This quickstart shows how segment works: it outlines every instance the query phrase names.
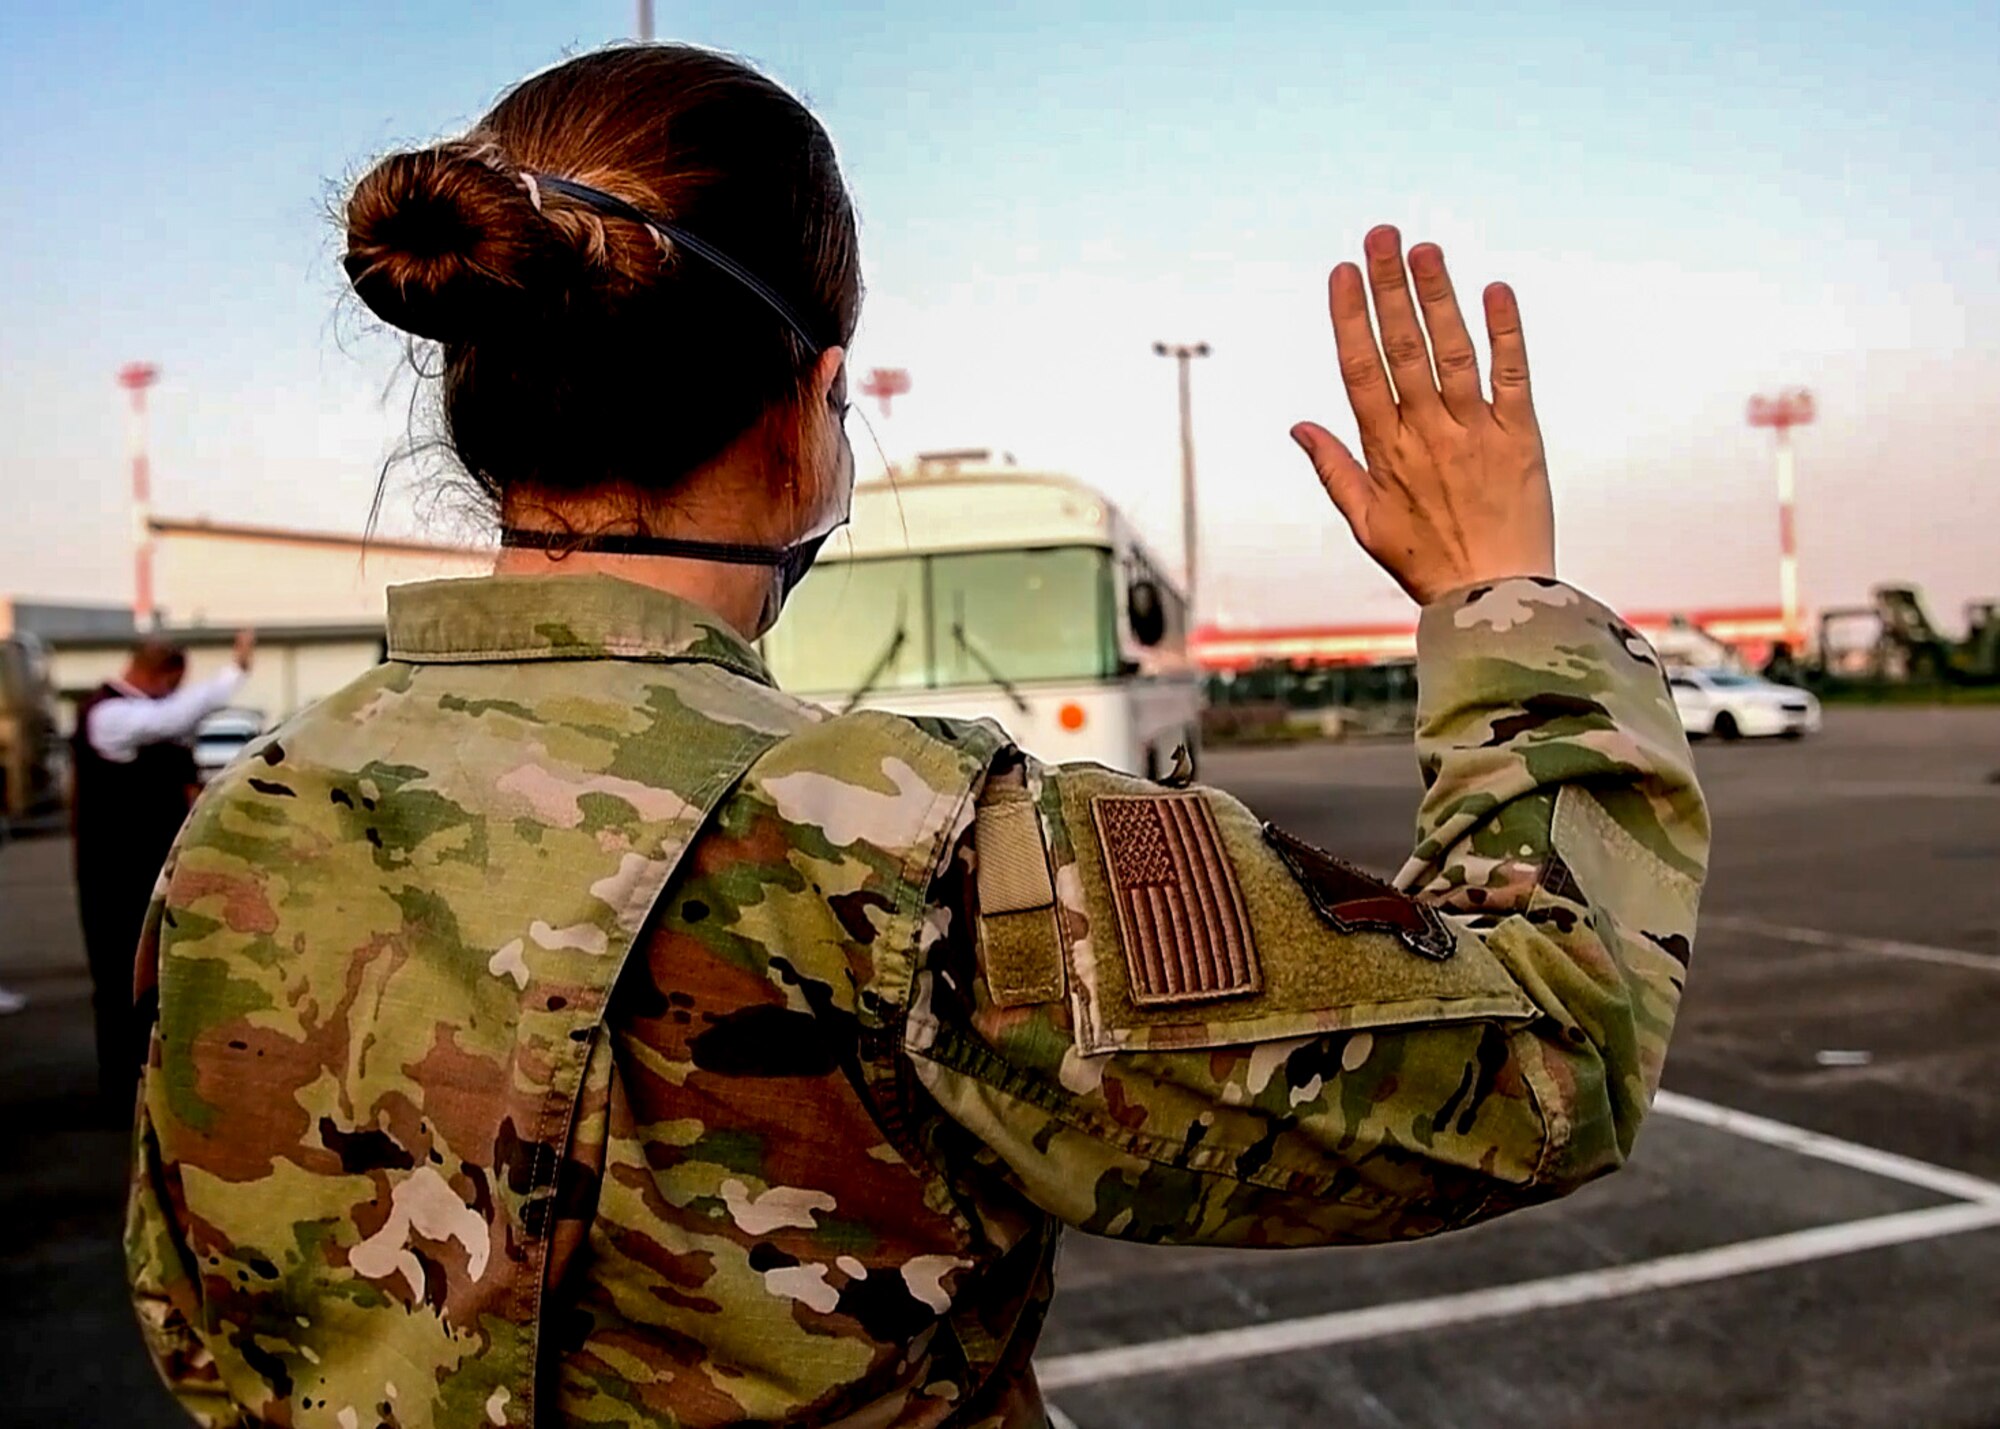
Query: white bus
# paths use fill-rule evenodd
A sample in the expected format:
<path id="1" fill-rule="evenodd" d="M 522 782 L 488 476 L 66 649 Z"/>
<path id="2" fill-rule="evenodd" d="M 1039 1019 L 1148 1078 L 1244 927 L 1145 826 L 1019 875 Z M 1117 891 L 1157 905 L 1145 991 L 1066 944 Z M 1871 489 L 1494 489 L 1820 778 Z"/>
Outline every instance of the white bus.
<path id="1" fill-rule="evenodd" d="M 876 707 L 908 714 L 995 718 L 1023 748 L 1047 762 L 1092 761 L 1155 778 L 1171 770 L 1178 747 L 1198 757 L 1201 695 L 1198 674 L 1189 654 L 1185 602 L 1125 519 L 1101 494 L 1068 476 L 1021 471 L 985 452 L 929 454 L 893 477 L 857 486 L 850 526 L 828 543 L 763 645 L 780 685 L 832 708 Z"/>

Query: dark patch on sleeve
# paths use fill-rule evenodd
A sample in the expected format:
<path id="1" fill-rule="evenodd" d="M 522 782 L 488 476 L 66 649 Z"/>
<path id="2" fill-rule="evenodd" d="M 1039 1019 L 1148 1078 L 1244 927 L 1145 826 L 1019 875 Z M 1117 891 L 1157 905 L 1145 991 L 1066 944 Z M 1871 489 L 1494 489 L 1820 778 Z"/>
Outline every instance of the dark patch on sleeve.
<path id="1" fill-rule="evenodd" d="M 1480 585 L 1469 590 L 1461 602 L 1462 606 L 1468 606 L 1477 602 L 1491 592 L 1493 588 L 1491 585 Z"/>
<path id="2" fill-rule="evenodd" d="M 706 903 L 698 899 L 689 899 L 682 905 L 681 916 L 684 922 L 697 923 L 707 919 L 711 910 Z"/>
<path id="3" fill-rule="evenodd" d="M 269 795 L 289 798 L 296 797 L 294 789 L 277 782 L 251 777 L 247 780 L 251 787 L 258 792 Z"/>
<path id="4" fill-rule="evenodd" d="M 1657 658 L 1641 651 L 1650 651 L 1650 644 L 1632 627 L 1614 617 L 1607 625 L 1610 632 L 1622 645 L 1626 654 L 1636 662 L 1658 669 L 1660 668 Z M 1638 642 L 1641 649 L 1632 648 L 1634 642 Z"/>
<path id="5" fill-rule="evenodd" d="M 279 1273 L 277 1265 L 261 1255 L 253 1255 L 246 1258 L 245 1263 L 252 1272 L 264 1279 L 276 1279 Z"/>
<path id="6" fill-rule="evenodd" d="M 274 740 L 265 746 L 259 753 L 259 757 L 269 766 L 275 766 L 283 762 L 285 758 L 285 753 L 281 744 Z"/>
<path id="7" fill-rule="evenodd" d="M 1270 1118 L 1264 1135 L 1240 1154 L 1237 1159 L 1235 1173 L 1239 1179 L 1247 1180 L 1263 1169 L 1275 1152 L 1279 1140 L 1295 1126 L 1295 1118 L 1288 1116 Z"/>
<path id="8" fill-rule="evenodd" d="M 800 1264 L 798 1258 L 769 1242 L 759 1242 L 751 1248 L 747 1259 L 751 1268 L 761 1273 L 793 1267 Z"/>
<path id="9" fill-rule="evenodd" d="M 1552 577 L 1532 576 L 1528 578 L 1531 582 L 1544 589 L 1556 588 L 1562 585 L 1561 581 Z"/>
<path id="10" fill-rule="evenodd" d="M 1521 702 L 1521 713 L 1504 717 L 1495 722 L 1492 735 L 1480 747 L 1492 748 L 1504 745 L 1526 733 L 1566 719 L 1587 719 L 1602 727 L 1610 727 L 1612 723 L 1609 711 L 1598 701 L 1579 696 L 1548 692 L 1543 692 L 1528 697 Z"/>
<path id="11" fill-rule="evenodd" d="M 879 892 L 864 889 L 832 896 L 827 901 L 850 939 L 862 944 L 870 944 L 877 937 L 878 928 L 868 915 L 871 908 L 893 913 L 894 903 Z"/>
<path id="12" fill-rule="evenodd" d="M 1689 967 L 1691 960 L 1692 946 L 1688 937 L 1679 933 L 1663 935 L 1645 931 L 1644 935 L 1652 941 L 1683 967 Z"/>
<path id="13" fill-rule="evenodd" d="M 344 1171 L 350 1174 L 358 1174 L 379 1170 L 411 1170 L 417 1165 L 414 1157 L 385 1132 L 375 1129 L 344 1133 L 330 1117 L 322 1116 L 318 1125 L 322 1143 L 339 1157 Z"/>
<path id="14" fill-rule="evenodd" d="M 1327 852 L 1267 823 L 1263 831 L 1267 843 L 1278 853 L 1322 920 L 1346 936 L 1369 932 L 1393 934 L 1408 951 L 1435 961 L 1446 961 L 1456 952 L 1456 941 L 1436 911 Z"/>
<path id="15" fill-rule="evenodd" d="M 383 841 L 378 829 L 371 827 L 365 831 L 365 837 L 370 844 L 378 849 L 383 846 Z"/>
<path id="16" fill-rule="evenodd" d="M 504 1179 L 507 1186 L 516 1196 L 525 1195 L 536 1186 L 539 1164 L 547 1148 L 521 1138 L 511 1116 L 504 1119 L 497 1133 L 494 1151 L 494 1166 Z"/>
<path id="17" fill-rule="evenodd" d="M 449 1291 L 449 1279 L 445 1267 L 437 1260 L 420 1249 L 412 1248 L 411 1252 L 417 1260 L 422 1273 L 423 1285 L 422 1300 L 439 1313 L 445 1308 Z"/>
<path id="18" fill-rule="evenodd" d="M 937 1318 L 936 1313 L 910 1293 L 901 1275 L 893 1268 L 874 1270 L 864 1277 L 850 1280 L 840 1291 L 836 1311 L 855 1319 L 871 1339 L 879 1343 L 893 1344 L 910 1342 Z"/>
<path id="19" fill-rule="evenodd" d="M 1314 1039 L 1297 1048 L 1284 1063 L 1284 1079 L 1287 1091 L 1308 1085 L 1317 1077 L 1324 1083 L 1331 1083 L 1341 1072 L 1341 1055 L 1348 1037 L 1344 1034 L 1335 1034 Z"/>
<path id="20" fill-rule="evenodd" d="M 1461 1082 L 1439 1112 L 1434 1125 L 1443 1128 L 1457 1114 L 1456 1132 L 1461 1135 L 1469 1134 L 1482 1105 L 1495 1089 L 1508 1057 L 1507 1033 L 1497 1025 L 1489 1024 L 1483 1029 L 1473 1064 L 1467 1066 Z"/>
<path id="21" fill-rule="evenodd" d="M 645 1021 L 656 1021 L 667 1015 L 669 1007 L 668 997 L 655 981 L 651 964 L 647 961 L 627 968 L 626 974 L 616 986 L 613 996 L 615 1016 L 622 1021 L 627 1018 Z"/>
<path id="22" fill-rule="evenodd" d="M 335 788 L 330 791 L 329 797 L 331 802 L 351 809 L 355 806 L 352 796 L 342 789 Z"/>
<path id="23" fill-rule="evenodd" d="M 697 1068 L 720 1075 L 766 1077 L 823 1076 L 838 1070 L 846 1050 L 821 1020 L 811 1014 L 773 1006 L 754 1006 L 721 1016 L 714 1024 L 691 1039 L 688 1049 Z"/>
<path id="24" fill-rule="evenodd" d="M 283 1358 L 257 1344 L 247 1330 L 233 1337 L 236 1349 L 246 1366 L 270 1384 L 278 1400 L 290 1400 L 294 1390 L 294 1380 Z"/>
<path id="25" fill-rule="evenodd" d="M 1553 926 L 1557 933 L 1566 936 L 1573 932 L 1580 921 L 1579 915 L 1574 909 L 1566 907 L 1547 907 L 1529 910 L 1525 915 L 1527 922 L 1537 925 L 1546 924 Z"/>

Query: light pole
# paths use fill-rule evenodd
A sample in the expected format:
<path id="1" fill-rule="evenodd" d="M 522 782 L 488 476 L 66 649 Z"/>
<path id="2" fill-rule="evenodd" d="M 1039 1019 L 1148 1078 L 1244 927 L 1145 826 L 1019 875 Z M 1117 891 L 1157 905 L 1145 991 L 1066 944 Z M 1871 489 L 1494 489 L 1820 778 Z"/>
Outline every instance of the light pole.
<path id="1" fill-rule="evenodd" d="M 1191 628 L 1196 599 L 1198 534 L 1195 467 L 1192 429 L 1190 367 L 1191 359 L 1208 357 L 1211 350 L 1208 343 L 1178 344 L 1155 342 L 1152 348 L 1157 356 L 1173 356 L 1177 362 L 1180 442 L 1182 459 L 1182 501 L 1184 556 L 1184 597 Z"/>
<path id="2" fill-rule="evenodd" d="M 643 42 L 650 42 L 654 37 L 653 8 L 652 0 L 637 0 L 637 39 Z"/>
<path id="3" fill-rule="evenodd" d="M 117 379 L 130 397 L 128 436 L 134 519 L 134 589 L 133 612 L 135 627 L 142 631 L 156 625 L 152 572 L 153 541 L 151 527 L 149 458 L 147 436 L 146 391 L 159 379 L 157 366 L 136 361 L 120 369 Z"/>
<path id="4" fill-rule="evenodd" d="M 1810 391 L 1794 387 L 1771 397 L 1753 395 L 1748 405 L 1748 420 L 1751 425 L 1773 428 L 1776 441 L 1776 470 L 1780 511 L 1780 557 L 1779 574 L 1782 626 L 1794 655 L 1802 648 L 1802 640 L 1795 521 L 1795 477 L 1790 428 L 1814 421 L 1815 407 Z"/>

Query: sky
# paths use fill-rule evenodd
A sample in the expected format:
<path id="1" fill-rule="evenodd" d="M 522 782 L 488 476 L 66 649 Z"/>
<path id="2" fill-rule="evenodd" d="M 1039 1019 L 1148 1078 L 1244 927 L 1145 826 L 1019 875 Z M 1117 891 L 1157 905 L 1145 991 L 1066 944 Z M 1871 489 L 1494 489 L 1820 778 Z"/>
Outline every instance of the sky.
<path id="1" fill-rule="evenodd" d="M 1520 295 L 1555 489 L 1562 574 L 1627 610 L 1776 604 L 1777 524 L 1769 434 L 1743 421 L 1751 393 L 1809 386 L 1821 416 L 1797 436 L 1803 585 L 1809 605 L 1855 603 L 1879 580 L 1920 582 L 1948 626 L 1966 597 L 2000 592 L 2000 164 L 1999 6 L 1909 3 L 1671 5 L 1013 5 L 1003 14 L 929 4 L 659 3 L 657 33 L 741 54 L 802 95 L 832 133 L 859 210 L 869 296 L 852 363 L 909 368 L 914 390 L 873 426 L 890 454 L 987 444 L 1100 486 L 1170 560 L 1181 547 L 1174 372 L 1153 341 L 1209 341 L 1193 377 L 1205 617 L 1239 625 L 1396 620 L 1408 604 L 1355 548 L 1286 433 L 1302 417 L 1352 436 L 1324 312 L 1324 274 L 1378 221 L 1442 244 L 1463 294 L 1504 277 Z M 460 132 L 513 80 L 632 31 L 631 0 L 281 6 L 0 3 L 0 594 L 127 601 L 131 529 L 119 365 L 152 360 L 155 505 L 163 514 L 358 531 L 386 457 L 409 436 L 410 379 L 399 349 L 344 292 L 329 209 L 376 154 Z M 382 529 L 450 538 L 463 532 L 399 467 Z M 879 465 L 857 420 L 862 467 Z"/>

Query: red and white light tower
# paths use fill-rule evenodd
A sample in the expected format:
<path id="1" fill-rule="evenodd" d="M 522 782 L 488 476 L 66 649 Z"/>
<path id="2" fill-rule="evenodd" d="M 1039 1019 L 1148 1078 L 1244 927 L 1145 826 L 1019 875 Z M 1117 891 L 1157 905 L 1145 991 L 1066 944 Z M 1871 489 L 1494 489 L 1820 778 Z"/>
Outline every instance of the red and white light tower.
<path id="1" fill-rule="evenodd" d="M 912 383 L 909 371 L 901 369 L 875 368 L 871 370 L 861 385 L 861 389 L 864 394 L 877 400 L 884 418 L 891 414 L 891 404 L 895 397 L 909 393 Z"/>
<path id="2" fill-rule="evenodd" d="M 157 366 L 136 361 L 120 369 L 117 380 L 130 396 L 130 417 L 128 434 L 134 513 L 134 590 L 133 611 L 135 626 L 141 630 L 151 629 L 156 623 L 153 586 L 149 456 L 148 451 L 146 393 L 159 377 Z"/>
<path id="3" fill-rule="evenodd" d="M 1795 653 L 1802 647 L 1795 520 L 1795 478 L 1790 429 L 1814 421 L 1815 405 L 1810 391 L 1794 387 L 1769 398 L 1760 394 L 1749 399 L 1748 418 L 1751 425 L 1773 428 L 1776 440 L 1776 468 L 1780 510 L 1780 595 L 1784 635 Z"/>

